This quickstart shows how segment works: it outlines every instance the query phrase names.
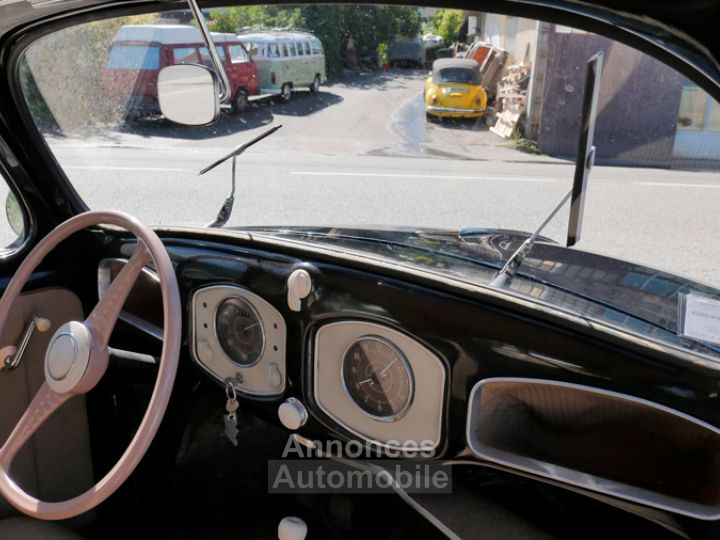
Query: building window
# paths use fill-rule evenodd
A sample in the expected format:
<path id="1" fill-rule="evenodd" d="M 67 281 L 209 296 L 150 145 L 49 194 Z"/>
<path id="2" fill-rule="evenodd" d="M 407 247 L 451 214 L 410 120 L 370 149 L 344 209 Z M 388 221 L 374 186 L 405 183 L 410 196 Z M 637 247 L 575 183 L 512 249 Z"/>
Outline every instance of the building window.
<path id="1" fill-rule="evenodd" d="M 678 129 L 692 131 L 720 131 L 720 104 L 713 100 L 708 94 L 693 83 L 687 80 L 683 83 L 678 119 Z"/>

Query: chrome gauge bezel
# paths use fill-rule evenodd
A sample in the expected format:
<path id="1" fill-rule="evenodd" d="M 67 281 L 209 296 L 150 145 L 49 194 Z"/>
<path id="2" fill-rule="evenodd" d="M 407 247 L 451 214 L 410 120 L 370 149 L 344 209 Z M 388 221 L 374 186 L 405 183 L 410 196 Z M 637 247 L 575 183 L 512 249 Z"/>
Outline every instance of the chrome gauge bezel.
<path id="1" fill-rule="evenodd" d="M 265 397 L 278 396 L 284 393 L 287 385 L 286 364 L 286 351 L 287 325 L 282 315 L 272 304 L 248 289 L 233 284 L 217 284 L 202 287 L 194 291 L 190 300 L 189 348 L 192 360 L 220 384 L 226 384 L 231 381 L 237 393 L 252 396 Z M 256 363 L 245 365 L 239 364 L 232 359 L 221 345 L 217 334 L 216 317 L 219 306 L 230 297 L 239 297 L 254 309 L 263 328 L 264 342 L 262 353 Z"/>
<path id="2" fill-rule="evenodd" d="M 346 393 L 353 403 L 366 415 L 376 420 L 383 422 L 393 422 L 398 420 L 406 414 L 410 407 L 414 399 L 415 387 L 413 370 L 408 361 L 406 356 L 401 349 L 390 340 L 374 334 L 368 334 L 360 337 L 347 346 L 342 356 L 341 377 L 341 382 Z M 409 381 L 409 390 L 408 397 L 402 408 L 399 412 L 389 415 L 377 415 L 371 413 L 358 404 L 347 384 L 345 373 L 346 360 L 348 352 L 356 345 L 364 341 L 376 341 L 390 348 L 400 359 L 407 374 Z"/>
<path id="3" fill-rule="evenodd" d="M 442 359 L 415 338 L 384 324 L 358 319 L 347 319 L 323 323 L 312 335 L 313 362 L 312 367 L 312 396 L 319 410 L 340 427 L 369 444 L 387 449 L 419 448 L 434 449 L 441 444 L 446 396 L 447 369 Z M 343 354 L 359 339 L 368 335 L 376 336 L 388 341 L 403 353 L 412 373 L 413 391 L 409 404 L 403 414 L 390 421 L 370 415 L 356 404 L 348 392 L 343 379 Z"/>
<path id="4" fill-rule="evenodd" d="M 237 294 L 235 294 L 225 298 L 219 302 L 215 310 L 215 314 L 213 318 L 213 330 L 218 343 L 225 354 L 234 364 L 241 368 L 247 368 L 255 366 L 262 360 L 265 353 L 265 349 L 267 342 L 264 323 L 262 318 L 253 304 L 247 299 Z M 218 330 L 218 318 L 221 307 L 227 302 L 232 300 L 237 300 L 243 303 L 252 313 L 260 327 L 260 332 L 262 343 L 261 347 L 256 359 L 249 363 L 240 363 L 228 350 L 224 341 L 221 337 Z"/>

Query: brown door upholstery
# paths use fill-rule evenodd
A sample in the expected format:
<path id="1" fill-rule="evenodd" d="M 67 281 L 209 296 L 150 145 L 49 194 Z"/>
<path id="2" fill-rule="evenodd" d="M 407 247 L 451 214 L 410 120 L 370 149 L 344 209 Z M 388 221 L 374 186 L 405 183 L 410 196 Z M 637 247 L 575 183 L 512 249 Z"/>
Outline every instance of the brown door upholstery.
<path id="1" fill-rule="evenodd" d="M 48 420 L 16 457 L 11 473 L 15 480 L 29 493 L 43 500 L 54 501 L 71 498 L 92 487 L 93 479 L 88 425 L 84 395 L 70 400 L 53 415 Z M 36 315 L 49 319 L 52 327 L 45 333 L 35 332 L 23 356 L 21 365 L 13 371 L 0 373 L 0 446 L 4 442 L 44 379 L 44 355 L 50 339 L 61 324 L 70 320 L 83 320 L 82 306 L 76 295 L 69 290 L 57 288 L 50 288 L 23 294 L 13 308 L 13 313 L 3 336 L 0 336 L 0 346 L 17 345 L 29 321 Z M 18 514 L 0 495 L 0 519 Z"/>

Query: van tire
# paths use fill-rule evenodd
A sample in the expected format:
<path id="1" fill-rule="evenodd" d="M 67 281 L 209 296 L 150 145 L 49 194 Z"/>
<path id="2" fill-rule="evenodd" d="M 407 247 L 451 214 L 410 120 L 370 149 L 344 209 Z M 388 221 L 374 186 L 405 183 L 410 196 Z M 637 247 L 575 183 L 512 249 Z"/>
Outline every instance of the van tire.
<path id="1" fill-rule="evenodd" d="M 313 82 L 310 86 L 309 88 L 311 94 L 315 94 L 319 93 L 320 89 L 321 82 L 320 77 L 319 75 L 316 75 Z"/>
<path id="2" fill-rule="evenodd" d="M 287 103 L 290 101 L 292 94 L 292 87 L 290 83 L 284 83 L 281 88 L 281 93 L 277 96 L 277 100 L 281 103 Z"/>
<path id="3" fill-rule="evenodd" d="M 247 109 L 249 105 L 249 101 L 247 91 L 241 88 L 237 90 L 232 106 L 233 108 L 233 112 L 237 114 L 241 113 Z"/>

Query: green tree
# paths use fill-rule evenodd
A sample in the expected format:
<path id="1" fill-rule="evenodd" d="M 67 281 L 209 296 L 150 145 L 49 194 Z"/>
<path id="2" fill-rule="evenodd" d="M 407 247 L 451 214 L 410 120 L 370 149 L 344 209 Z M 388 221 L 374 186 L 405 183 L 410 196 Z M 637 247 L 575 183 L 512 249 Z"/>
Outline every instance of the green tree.
<path id="1" fill-rule="evenodd" d="M 464 11 L 455 9 L 441 9 L 432 17 L 432 32 L 442 37 L 445 46 L 449 46 L 458 40 L 459 35 L 464 18 Z"/>
<path id="2" fill-rule="evenodd" d="M 399 37 L 414 37 L 420 33 L 422 22 L 419 10 L 415 7 L 387 5 L 339 4 L 332 5 L 310 4 L 299 8 L 294 6 L 272 5 L 262 5 L 215 9 L 211 12 L 209 24 L 211 31 L 236 32 L 241 28 L 254 27 L 276 28 L 293 27 L 302 27 L 311 31 L 322 41 L 325 52 L 328 76 L 332 78 L 338 78 L 343 74 L 345 47 L 351 37 L 360 54 L 375 52 L 381 43 L 391 44 Z"/>
<path id="3" fill-rule="evenodd" d="M 300 8 L 294 7 L 270 5 L 256 5 L 252 6 L 241 6 L 229 8 L 222 8 L 211 11 L 208 27 L 213 31 L 234 33 L 243 28 L 254 27 L 277 28 L 304 27 L 305 23 Z"/>

